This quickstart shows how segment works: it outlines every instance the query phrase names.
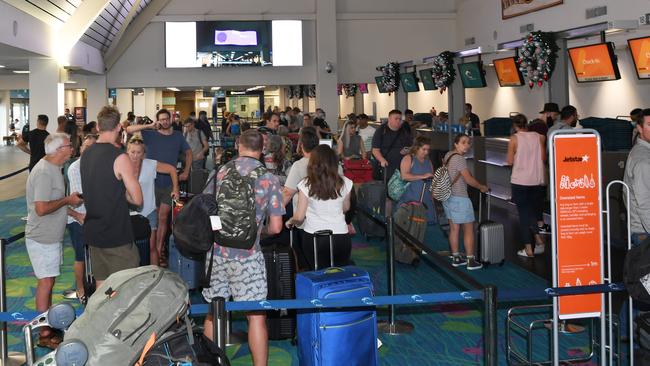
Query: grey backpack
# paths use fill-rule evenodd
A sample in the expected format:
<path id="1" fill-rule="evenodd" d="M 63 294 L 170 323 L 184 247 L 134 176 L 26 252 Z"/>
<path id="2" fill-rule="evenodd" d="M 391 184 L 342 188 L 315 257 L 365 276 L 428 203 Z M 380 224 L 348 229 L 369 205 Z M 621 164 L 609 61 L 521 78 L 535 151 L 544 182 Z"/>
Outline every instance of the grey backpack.
<path id="1" fill-rule="evenodd" d="M 189 304 L 188 288 L 185 283 L 177 274 L 155 266 L 146 266 L 122 271 L 110 275 L 90 298 L 84 312 L 71 326 L 65 334 L 65 343 L 72 341 L 82 342 L 86 347 L 88 352 L 87 365 L 120 365 L 129 366 L 138 363 L 146 352 L 160 336 L 178 321 L 184 320 L 189 328 L 188 308 Z"/>

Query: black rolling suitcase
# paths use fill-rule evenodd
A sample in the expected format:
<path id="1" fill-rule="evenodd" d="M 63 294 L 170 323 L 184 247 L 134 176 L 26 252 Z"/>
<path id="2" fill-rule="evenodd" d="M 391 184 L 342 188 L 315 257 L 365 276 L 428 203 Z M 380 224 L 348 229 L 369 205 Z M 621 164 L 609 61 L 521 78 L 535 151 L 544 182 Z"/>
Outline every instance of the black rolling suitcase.
<path id="1" fill-rule="evenodd" d="M 276 243 L 262 248 L 264 257 L 267 276 L 267 300 L 286 300 L 295 298 L 295 287 L 296 259 L 292 247 L 293 229 L 290 233 L 291 238 L 289 246 Z M 282 310 L 267 311 L 267 327 L 269 339 L 274 340 L 291 339 L 295 337 L 296 321 L 295 310 L 280 309 Z"/>
<path id="2" fill-rule="evenodd" d="M 188 188 L 188 193 L 193 194 L 201 194 L 208 180 L 210 173 L 207 169 L 192 169 L 189 177 Z"/>
<path id="3" fill-rule="evenodd" d="M 357 198 L 357 206 L 360 210 L 369 211 L 382 218 L 386 218 L 386 200 L 387 192 L 385 170 L 384 168 L 384 181 L 377 180 L 362 184 L 359 188 Z M 385 238 L 385 227 L 379 224 L 362 212 L 356 215 L 358 225 L 361 232 L 366 238 L 374 237 L 381 238 Z"/>

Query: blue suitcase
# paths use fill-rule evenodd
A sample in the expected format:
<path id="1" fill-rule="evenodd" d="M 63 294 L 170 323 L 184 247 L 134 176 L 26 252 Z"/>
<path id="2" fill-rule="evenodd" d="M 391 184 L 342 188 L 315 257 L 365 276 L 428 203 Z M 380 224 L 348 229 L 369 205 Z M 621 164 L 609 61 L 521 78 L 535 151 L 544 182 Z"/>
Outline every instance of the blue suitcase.
<path id="1" fill-rule="evenodd" d="M 376 312 L 374 308 L 363 308 L 355 311 L 329 311 L 299 310 L 297 317 L 297 329 L 299 360 L 301 366 L 372 366 L 378 364 L 377 339 L 377 323 Z M 362 298 L 373 296 L 373 286 L 367 271 L 351 266 L 339 268 L 332 267 L 327 269 L 300 273 L 296 275 L 296 298 L 323 299 Z"/>
<path id="2" fill-rule="evenodd" d="M 169 246 L 168 269 L 173 272 L 178 274 L 187 284 L 189 289 L 196 289 L 200 287 L 204 276 L 204 261 L 189 259 L 180 254 L 176 246 L 173 235 L 171 235 L 169 241 Z"/>

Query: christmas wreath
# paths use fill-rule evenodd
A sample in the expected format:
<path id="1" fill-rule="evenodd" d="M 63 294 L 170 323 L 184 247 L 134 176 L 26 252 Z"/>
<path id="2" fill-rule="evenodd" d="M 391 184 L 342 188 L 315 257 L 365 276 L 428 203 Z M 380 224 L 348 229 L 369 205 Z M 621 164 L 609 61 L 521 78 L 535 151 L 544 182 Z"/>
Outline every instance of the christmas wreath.
<path id="1" fill-rule="evenodd" d="M 394 62 L 389 62 L 384 66 L 382 70 L 383 76 L 383 81 L 385 90 L 389 93 L 395 92 L 398 89 L 400 80 L 399 79 L 399 69 L 400 67 L 398 63 Z"/>
<path id="2" fill-rule="evenodd" d="M 343 84 L 343 90 L 346 96 L 346 98 L 349 97 L 354 97 L 356 94 L 358 90 L 358 88 L 357 84 Z"/>
<path id="3" fill-rule="evenodd" d="M 432 75 L 436 86 L 440 91 L 442 93 L 452 84 L 455 78 L 455 70 L 453 66 L 453 54 L 448 51 L 444 51 L 433 59 Z"/>
<path id="4" fill-rule="evenodd" d="M 518 57 L 519 69 L 528 81 L 528 86 L 532 89 L 536 83 L 540 88 L 544 81 L 548 81 L 551 76 L 554 69 L 557 56 L 558 48 L 551 35 L 548 33 L 539 31 L 530 33 L 526 38 L 522 46 L 519 50 L 519 59 Z"/>

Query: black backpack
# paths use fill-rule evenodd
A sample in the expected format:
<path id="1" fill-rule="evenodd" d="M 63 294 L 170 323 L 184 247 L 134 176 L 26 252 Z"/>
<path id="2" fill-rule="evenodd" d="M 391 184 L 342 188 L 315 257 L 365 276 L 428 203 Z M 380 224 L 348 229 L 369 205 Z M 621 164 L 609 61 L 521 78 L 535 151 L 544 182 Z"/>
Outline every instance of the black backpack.
<path id="1" fill-rule="evenodd" d="M 642 278 L 650 273 L 650 236 L 638 246 L 630 249 L 626 255 L 624 263 L 624 281 L 628 294 L 635 300 L 644 302 L 650 304 L 650 294 L 641 281 Z"/>
<path id="2" fill-rule="evenodd" d="M 257 238 L 258 227 L 256 219 L 255 189 L 255 181 L 267 172 L 266 168 L 262 165 L 254 169 L 247 176 L 242 176 L 237 170 L 235 161 L 230 161 L 221 169 L 227 169 L 216 194 L 217 211 L 223 228 L 215 233 L 216 242 L 221 246 L 247 250 L 253 247 Z"/>
<path id="3" fill-rule="evenodd" d="M 181 255 L 194 260 L 203 260 L 206 253 L 212 249 L 214 244 L 215 238 L 210 219 L 210 215 L 217 215 L 217 203 L 213 194 L 200 194 L 193 197 L 183 208 L 175 218 L 173 226 L 173 232 L 176 245 Z"/>

